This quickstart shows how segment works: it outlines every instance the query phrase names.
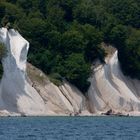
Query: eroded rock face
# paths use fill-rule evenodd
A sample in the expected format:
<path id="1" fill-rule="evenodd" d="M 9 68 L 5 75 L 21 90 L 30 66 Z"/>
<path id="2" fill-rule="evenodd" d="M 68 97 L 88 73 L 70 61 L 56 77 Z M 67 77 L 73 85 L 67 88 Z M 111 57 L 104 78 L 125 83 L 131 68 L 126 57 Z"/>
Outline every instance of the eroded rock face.
<path id="1" fill-rule="evenodd" d="M 26 67 L 27 55 L 29 47 L 29 43 L 16 31 L 12 29 L 8 30 L 5 28 L 0 28 L 0 42 L 3 43 L 7 50 L 7 55 L 3 58 L 2 62 L 4 70 L 4 73 L 1 81 L 0 88 L 0 116 L 5 116 L 10 115 L 14 116 L 21 115 L 40 115 L 38 116 L 47 115 L 72 115 L 86 113 L 87 114 L 85 102 L 85 98 L 80 91 L 69 83 L 65 82 L 62 86 L 58 87 L 49 81 L 46 75 L 41 72 L 41 71 L 30 65 L 29 70 L 31 71 L 27 78 L 26 71 Z M 45 78 L 42 82 L 42 75 Z"/>
<path id="2" fill-rule="evenodd" d="M 50 82 L 47 76 L 41 71 L 30 64 L 28 64 L 27 70 L 28 76 L 30 80 L 31 85 L 37 90 L 40 96 L 41 96 L 45 103 L 47 111 L 47 115 L 68 115 L 91 115 L 88 110 L 88 104 L 87 100 L 79 90 L 75 87 L 66 81 L 63 82 L 63 85 L 59 86 L 59 87 Z"/>
<path id="3" fill-rule="evenodd" d="M 116 51 L 110 60 L 103 66 L 104 65 L 100 65 L 95 69 L 94 70 L 93 75 L 90 79 L 91 83 L 91 86 L 88 92 L 89 99 L 90 105 L 91 108 L 93 113 L 97 113 L 106 112 L 111 109 L 114 113 L 131 114 L 135 115 L 138 114 L 140 115 L 140 81 L 136 80 L 132 80 L 132 79 L 125 76 L 123 74 L 121 71 L 119 64 L 117 53 L 117 51 Z"/>
<path id="4" fill-rule="evenodd" d="M 0 42 L 3 43 L 7 50 L 7 55 L 4 57 L 2 61 L 4 72 L 1 82 L 1 88 L 0 96 L 1 102 L 0 109 L 2 110 L 6 110 L 10 112 L 14 112 L 23 114 L 32 115 L 38 115 L 45 114 L 45 106 L 43 101 L 36 91 L 32 86 L 30 86 L 26 79 L 26 65 L 27 55 L 29 47 L 29 44 L 17 31 L 13 30 L 9 30 L 9 31 L 5 28 L 1 28 L 0 31 Z"/>
<path id="5" fill-rule="evenodd" d="M 41 71 L 30 64 L 28 64 L 28 77 L 26 74 L 26 67 L 27 55 L 29 47 L 29 43 L 15 30 L 8 30 L 5 28 L 0 28 L 0 42 L 3 43 L 7 50 L 7 54 L 2 61 L 4 72 L 1 82 L 0 87 L 0 115 L 5 116 L 10 115 L 14 116 L 23 115 L 40 115 L 38 116 L 47 115 L 92 115 L 89 110 L 94 114 L 111 114 L 121 114 L 140 115 L 140 81 L 129 78 L 123 75 L 123 73 L 121 72 L 116 51 L 112 57 L 108 59 L 108 62 L 104 65 L 100 64 L 94 69 L 94 73 L 90 79 L 91 85 L 87 95 L 88 99 L 75 87 L 66 81 L 59 87 L 50 82 L 47 76 Z"/>

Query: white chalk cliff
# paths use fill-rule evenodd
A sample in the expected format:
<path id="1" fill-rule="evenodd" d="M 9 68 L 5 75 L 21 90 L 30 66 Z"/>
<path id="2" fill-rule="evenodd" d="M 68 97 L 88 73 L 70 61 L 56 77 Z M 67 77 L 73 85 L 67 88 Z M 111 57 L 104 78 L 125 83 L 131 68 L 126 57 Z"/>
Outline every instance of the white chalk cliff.
<path id="1" fill-rule="evenodd" d="M 1 30 L 0 28 L 0 42 L 3 43 L 6 48 L 7 52 L 6 57 L 4 57 L 2 61 L 4 72 L 1 82 L 0 93 L 0 109 L 2 110 L 6 110 L 9 112 L 21 113 L 22 114 L 26 113 L 27 115 L 31 115 L 44 114 L 45 110 L 45 106 L 43 101 L 42 99 L 33 87 L 30 86 L 26 79 L 26 64 L 27 54 L 29 46 L 29 43 L 17 32 L 13 30 L 9 30 L 9 32 L 6 28 L 2 28 Z"/>
<path id="2" fill-rule="evenodd" d="M 111 58 L 107 61 L 105 65 L 101 64 L 96 67 L 93 71 L 93 75 L 89 80 L 91 81 L 91 85 L 86 96 L 86 97 L 75 87 L 66 81 L 65 80 L 61 86 L 57 86 L 52 83 L 44 73 L 30 64 L 27 64 L 27 74 L 26 71 L 26 67 L 27 55 L 29 47 L 29 43 L 16 31 L 12 29 L 8 30 L 5 28 L 0 28 L 0 43 L 3 43 L 7 50 L 7 54 L 2 61 L 4 72 L 0 85 L 0 115 L 57 115 L 88 115 L 99 114 L 104 113 L 111 109 L 114 114 L 120 113 L 123 114 L 140 115 L 140 81 L 129 78 L 123 75 L 120 69 L 117 55 L 117 51 L 113 54 Z"/>
<path id="3" fill-rule="evenodd" d="M 7 52 L 7 54 L 3 59 L 2 61 L 4 72 L 1 82 L 0 87 L 0 115 L 16 115 L 20 114 L 25 115 L 59 115 L 68 115 L 77 113 L 83 111 L 85 107 L 85 97 L 76 88 L 65 82 L 62 86 L 58 87 L 56 86 L 47 79 L 43 81 L 45 83 L 39 83 L 38 80 L 31 79 L 27 78 L 26 71 L 26 67 L 27 55 L 29 47 L 29 43 L 16 31 L 12 29 L 8 30 L 5 28 L 1 28 L 0 31 L 0 43 L 3 43 L 6 48 Z M 37 76 L 42 79 L 43 73 L 39 72 Z M 33 77 L 35 76 L 37 75 L 33 75 Z M 35 83 L 37 83 L 36 87 Z"/>
<path id="4" fill-rule="evenodd" d="M 90 106 L 93 113 L 100 114 L 109 110 L 112 110 L 112 113 L 117 114 L 117 113 L 133 115 L 140 115 L 140 81 L 136 80 L 132 80 L 131 78 L 124 76 L 120 68 L 119 62 L 118 59 L 117 51 L 116 51 L 111 58 L 107 61 L 105 65 L 100 64 L 100 65 L 93 70 L 93 74 L 94 73 L 90 79 L 91 83 L 90 90 L 89 88 L 88 94 L 90 101 Z"/>

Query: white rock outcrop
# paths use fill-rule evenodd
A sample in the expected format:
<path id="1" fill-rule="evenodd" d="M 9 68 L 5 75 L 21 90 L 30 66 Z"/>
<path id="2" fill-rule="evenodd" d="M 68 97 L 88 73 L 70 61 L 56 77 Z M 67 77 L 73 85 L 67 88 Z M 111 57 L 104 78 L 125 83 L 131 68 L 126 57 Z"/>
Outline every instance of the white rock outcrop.
<path id="1" fill-rule="evenodd" d="M 41 71 L 30 64 L 28 64 L 27 71 L 30 81 L 31 85 L 37 90 L 40 96 L 41 96 L 45 103 L 47 111 L 47 115 L 69 115 L 91 115 L 88 110 L 88 104 L 87 100 L 83 94 L 75 87 L 66 81 L 65 80 L 61 86 L 57 86 L 50 82 L 47 76 Z"/>
<path id="2" fill-rule="evenodd" d="M 90 88 L 88 92 L 88 95 L 91 109 L 93 113 L 99 114 L 112 110 L 112 113 L 117 114 L 117 113 L 135 115 L 140 115 L 140 81 L 136 80 L 132 80 L 131 78 L 124 76 L 120 68 L 119 61 L 118 62 L 117 50 L 105 65 L 103 65 L 101 64 L 93 70 L 93 74 L 91 78 L 90 77 L 91 84 Z"/>
<path id="3" fill-rule="evenodd" d="M 38 75 L 33 75 L 32 71 L 31 74 L 31 79 L 28 78 L 26 74 L 26 67 L 27 55 L 29 47 L 29 43 L 16 31 L 12 29 L 8 30 L 5 28 L 0 28 L 0 43 L 3 43 L 6 48 L 7 52 L 7 54 L 3 59 L 2 61 L 4 72 L 1 82 L 0 87 L 0 115 L 4 116 L 9 115 L 40 115 L 38 116 L 47 115 L 73 115 L 77 114 L 82 113 L 83 110 L 85 114 L 85 98 L 80 91 L 73 86 L 66 82 L 65 81 L 63 85 L 59 87 L 58 87 L 49 81 L 47 77 L 40 71 L 36 69 L 36 71 Z M 45 79 L 41 84 L 37 78 L 41 78 L 42 75 L 44 75 Z M 35 69 L 34 66 L 33 69 Z"/>
<path id="4" fill-rule="evenodd" d="M 16 31 L 12 29 L 8 30 L 5 28 L 0 28 L 0 43 L 3 43 L 6 48 L 7 52 L 6 56 L 4 57 L 2 61 L 4 72 L 1 80 L 0 87 L 0 116 L 4 116 L 11 115 L 9 116 L 30 115 L 34 115 L 38 116 L 47 115 L 92 115 L 94 114 L 99 115 L 107 112 L 111 110 L 111 113 L 116 114 L 121 114 L 140 115 L 140 81 L 132 79 L 123 75 L 120 68 L 118 59 L 117 54 L 117 50 L 113 55 L 106 63 L 105 65 L 101 64 L 94 68 L 92 77 L 90 78 L 91 84 L 86 97 L 75 87 L 66 81 L 63 81 L 63 84 L 61 86 L 57 86 L 52 83 L 44 73 L 30 64 L 27 65 L 27 75 L 26 72 L 26 67 L 27 55 L 29 47 L 29 43 Z"/>
<path id="5" fill-rule="evenodd" d="M 30 86 L 26 79 L 26 66 L 27 54 L 29 47 L 29 43 L 16 31 L 12 29 L 10 30 L 5 29 L 7 28 L 1 28 L 0 31 L 0 42 L 3 43 L 6 48 L 7 52 L 6 56 L 4 57 L 2 61 L 4 72 L 1 82 L 0 89 L 0 104 L 1 102 L 0 109 L 2 110 L 6 110 L 9 112 L 13 112 L 22 114 L 33 115 L 39 115 L 45 114 L 45 106 L 43 100 L 32 86 Z"/>

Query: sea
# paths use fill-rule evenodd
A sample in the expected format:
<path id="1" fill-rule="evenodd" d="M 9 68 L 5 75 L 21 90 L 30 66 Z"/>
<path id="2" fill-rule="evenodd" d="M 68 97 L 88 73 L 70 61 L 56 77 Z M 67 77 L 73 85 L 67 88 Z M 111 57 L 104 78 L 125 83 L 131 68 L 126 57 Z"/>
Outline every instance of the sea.
<path id="1" fill-rule="evenodd" d="M 108 117 L 0 117 L 0 140 L 140 140 L 140 117 L 110 117 L 106 116 Z"/>

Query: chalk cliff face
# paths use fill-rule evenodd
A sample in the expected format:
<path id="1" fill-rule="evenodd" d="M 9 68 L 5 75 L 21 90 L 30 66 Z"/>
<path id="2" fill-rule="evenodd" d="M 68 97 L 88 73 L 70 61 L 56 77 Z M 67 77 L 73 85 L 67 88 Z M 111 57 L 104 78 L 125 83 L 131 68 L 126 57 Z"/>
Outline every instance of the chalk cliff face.
<path id="1" fill-rule="evenodd" d="M 90 79 L 91 83 L 91 86 L 88 92 L 88 94 L 90 101 L 90 106 L 93 113 L 100 114 L 109 110 L 112 110 L 112 113 L 118 113 L 134 115 L 140 115 L 140 81 L 136 80 L 132 80 L 132 79 L 125 76 L 123 74 L 121 71 L 119 64 L 117 53 L 117 50 L 114 54 L 105 65 L 101 65 L 101 64 L 93 70 L 93 74 L 94 73 Z"/>
<path id="2" fill-rule="evenodd" d="M 93 70 L 93 74 L 89 80 L 91 81 L 91 85 L 87 93 L 86 97 L 75 87 L 66 81 L 63 81 L 63 84 L 61 86 L 57 86 L 52 83 L 44 73 L 30 64 L 27 65 L 27 74 L 26 71 L 26 67 L 27 55 L 29 47 L 29 43 L 16 31 L 12 29 L 8 30 L 5 28 L 0 28 L 0 43 L 3 43 L 7 50 L 7 54 L 2 61 L 4 72 L 0 85 L 0 115 L 63 115 L 86 115 L 101 114 L 107 112 L 111 109 L 111 113 L 118 114 L 116 113 L 135 115 L 140 115 L 140 81 L 129 78 L 123 75 L 120 68 L 117 55 L 117 51 L 113 54 L 111 58 L 107 60 L 106 65 L 100 64 L 95 68 Z"/>
<path id="3" fill-rule="evenodd" d="M 8 112 L 12 112 L 30 115 L 44 114 L 45 112 L 45 106 L 43 101 L 34 88 L 30 86 L 26 79 L 26 64 L 27 54 L 29 46 L 29 43 L 17 32 L 13 30 L 9 30 L 9 32 L 6 28 L 2 28 L 1 30 L 0 28 L 0 42 L 4 43 L 4 47 L 5 46 L 7 51 L 7 55 L 3 59 L 2 63 L 3 65 L 4 73 L 1 82 L 1 90 L 0 94 L 1 104 L 0 108 L 3 110 L 7 110 Z"/>
<path id="4" fill-rule="evenodd" d="M 16 31 L 12 29 L 8 30 L 5 28 L 1 28 L 0 31 L 0 42 L 3 43 L 6 48 L 7 52 L 7 54 L 3 59 L 2 61 L 4 72 L 1 82 L 0 87 L 0 115 L 13 115 L 19 114 L 28 115 L 72 115 L 80 112 L 81 113 L 84 109 L 84 101 L 86 100 L 82 93 L 80 92 L 74 87 L 68 83 L 64 82 L 63 86 L 57 87 L 46 78 L 43 82 L 44 83 L 40 83 L 38 79 L 30 78 L 32 79 L 27 78 L 26 73 L 26 67 L 27 55 L 29 47 L 29 43 Z M 41 78 L 42 72 L 38 72 L 39 75 L 33 75 L 33 76 Z M 33 69 L 30 66 L 31 70 Z M 36 85 L 34 84 L 37 83 Z"/>
<path id="5" fill-rule="evenodd" d="M 39 94 L 42 98 L 44 100 L 47 111 L 47 115 L 91 115 L 88 110 L 88 102 L 87 100 L 81 92 L 75 87 L 66 81 L 63 82 L 63 85 L 59 86 L 59 87 L 50 82 L 47 76 L 41 71 L 30 64 L 28 64 L 27 67 L 27 71 L 29 79 L 30 84 L 37 90 Z"/>

